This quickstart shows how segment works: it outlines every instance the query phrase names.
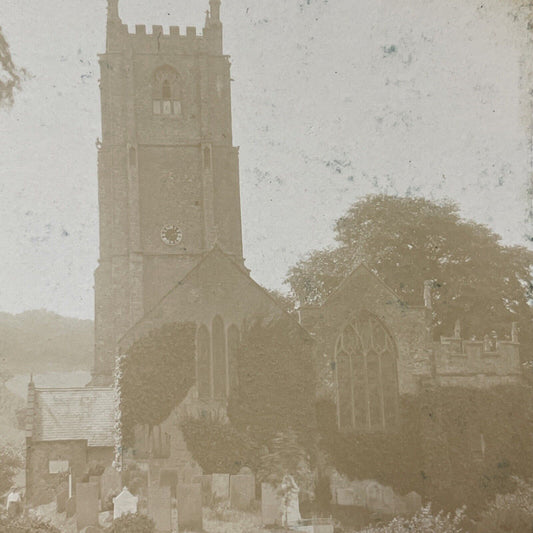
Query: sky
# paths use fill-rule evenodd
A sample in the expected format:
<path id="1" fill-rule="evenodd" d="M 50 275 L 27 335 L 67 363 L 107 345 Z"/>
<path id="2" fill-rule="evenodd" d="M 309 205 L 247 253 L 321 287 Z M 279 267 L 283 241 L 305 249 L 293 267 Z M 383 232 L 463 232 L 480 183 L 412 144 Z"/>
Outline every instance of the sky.
<path id="1" fill-rule="evenodd" d="M 456 200 L 463 216 L 489 226 L 509 244 L 525 244 L 528 233 L 527 200 L 530 171 L 531 104 L 528 93 L 533 77 L 529 62 L 533 55 L 526 22 L 527 9 L 517 0 L 272 0 L 222 0 L 226 54 L 232 55 L 234 143 L 239 146 L 244 255 L 255 280 L 267 287 L 287 290 L 282 283 L 289 267 L 311 250 L 334 245 L 334 223 L 352 203 L 372 192 Z M 96 139 L 101 136 L 97 54 L 105 51 L 105 0 L 1 0 L 0 24 L 11 46 L 14 61 L 32 73 L 10 109 L 0 109 L 0 250 L 0 311 L 16 313 L 43 307 L 66 316 L 93 318 L 93 274 L 98 258 L 98 227 Z M 209 0 L 120 0 L 120 15 L 126 24 L 202 26 Z"/>

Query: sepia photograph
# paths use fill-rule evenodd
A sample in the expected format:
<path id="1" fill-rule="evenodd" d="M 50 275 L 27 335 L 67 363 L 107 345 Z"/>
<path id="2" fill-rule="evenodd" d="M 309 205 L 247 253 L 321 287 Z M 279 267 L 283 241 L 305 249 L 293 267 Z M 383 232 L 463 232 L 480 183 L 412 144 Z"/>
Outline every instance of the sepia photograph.
<path id="1" fill-rule="evenodd" d="M 533 0 L 17 0 L 0 0 L 0 533 L 533 533 Z"/>

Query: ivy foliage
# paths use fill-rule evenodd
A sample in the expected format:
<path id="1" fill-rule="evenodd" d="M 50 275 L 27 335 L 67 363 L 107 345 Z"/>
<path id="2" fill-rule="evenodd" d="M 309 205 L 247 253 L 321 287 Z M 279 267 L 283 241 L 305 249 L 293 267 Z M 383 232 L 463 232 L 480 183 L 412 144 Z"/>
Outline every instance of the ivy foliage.
<path id="1" fill-rule="evenodd" d="M 513 386 L 501 386 L 488 389 L 472 389 L 453 387 L 427 389 L 417 396 L 401 397 L 401 422 L 397 431 L 390 433 L 349 433 L 337 431 L 335 420 L 334 405 L 328 401 L 319 402 L 317 411 L 321 436 L 320 445 L 328 454 L 334 467 L 340 472 L 353 479 L 375 479 L 401 493 L 415 490 L 439 507 L 450 511 L 466 504 L 470 514 L 476 514 L 495 494 L 513 491 L 515 483 L 513 476 L 530 477 L 533 471 L 530 458 L 533 454 L 531 413 L 528 407 L 531 403 L 531 390 L 525 387 Z"/>
<path id="2" fill-rule="evenodd" d="M 220 472 L 237 474 L 242 467 L 247 466 L 253 470 L 257 469 L 259 452 L 257 442 L 246 432 L 240 431 L 231 424 L 217 418 L 206 415 L 200 418 L 189 418 L 182 422 L 180 426 L 188 448 L 194 459 L 201 467 L 205 475 Z"/>
<path id="3" fill-rule="evenodd" d="M 281 435 L 290 433 L 296 445 L 290 448 L 297 451 L 293 457 L 284 457 L 285 462 L 298 464 L 302 445 L 311 446 L 316 436 L 316 428 L 314 404 L 315 394 L 315 382 L 312 358 L 312 340 L 290 316 L 271 321 L 257 320 L 244 326 L 232 365 L 236 372 L 237 379 L 228 399 L 228 421 L 205 416 L 199 419 L 189 419 L 181 423 L 181 427 L 187 446 L 194 458 L 206 473 L 221 472 L 237 473 L 242 466 L 247 466 L 256 471 L 267 468 L 272 462 L 267 460 L 277 453 L 275 444 Z M 277 469 L 272 468 L 267 474 L 276 474 Z"/>
<path id="4" fill-rule="evenodd" d="M 120 420 L 123 443 L 127 446 L 132 445 L 134 428 L 141 423 L 151 427 L 162 423 L 185 398 L 195 379 L 195 340 L 196 326 L 193 322 L 169 324 L 151 332 L 133 344 L 125 356 L 118 361 L 117 384 L 119 391 Z"/>
<path id="5" fill-rule="evenodd" d="M 291 429 L 305 440 L 304 436 L 315 434 L 315 414 L 314 409 L 315 387 L 315 374 L 312 356 L 312 340 L 296 321 L 288 317 L 285 317 L 268 322 L 257 320 L 245 327 L 242 333 L 235 363 L 237 370 L 238 384 L 231 393 L 228 403 L 228 415 L 231 422 L 238 429 L 249 432 L 260 444 L 264 444 L 278 434 Z"/>

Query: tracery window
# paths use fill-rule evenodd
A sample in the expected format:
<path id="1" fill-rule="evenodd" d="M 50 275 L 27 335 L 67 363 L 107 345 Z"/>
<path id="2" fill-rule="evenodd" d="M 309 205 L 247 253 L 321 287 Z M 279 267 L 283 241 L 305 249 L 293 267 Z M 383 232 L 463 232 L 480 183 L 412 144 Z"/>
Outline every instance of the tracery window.
<path id="1" fill-rule="evenodd" d="M 226 353 L 226 342 L 224 324 L 220 316 L 216 316 L 213 321 L 212 330 L 213 373 L 214 385 L 214 398 L 220 399 L 226 397 L 227 376 Z"/>
<path id="2" fill-rule="evenodd" d="M 197 336 L 197 380 L 198 396 L 203 399 L 210 398 L 211 394 L 211 345 L 209 332 L 206 326 L 201 326 L 198 331 Z"/>
<path id="3" fill-rule="evenodd" d="M 362 431 L 391 429 L 395 427 L 398 415 L 398 390 L 396 360 L 397 353 L 393 339 L 382 323 L 375 316 L 365 312 L 346 325 L 337 340 L 335 350 L 336 366 L 338 424 L 341 429 Z"/>
<path id="4" fill-rule="evenodd" d="M 152 84 L 153 90 L 152 104 L 153 108 L 153 114 L 158 115 L 177 116 L 181 115 L 181 86 L 179 74 L 175 70 L 167 66 L 158 69 L 155 73 Z"/>

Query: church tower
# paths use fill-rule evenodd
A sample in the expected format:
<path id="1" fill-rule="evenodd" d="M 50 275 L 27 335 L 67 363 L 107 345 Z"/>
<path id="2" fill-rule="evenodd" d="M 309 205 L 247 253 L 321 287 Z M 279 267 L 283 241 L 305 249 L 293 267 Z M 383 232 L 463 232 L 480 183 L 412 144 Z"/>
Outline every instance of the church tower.
<path id="1" fill-rule="evenodd" d="M 173 26 L 167 35 L 160 26 L 153 26 L 151 33 L 142 25 L 137 25 L 133 34 L 120 20 L 118 0 L 108 0 L 107 37 L 106 52 L 100 56 L 101 79 L 102 141 L 98 143 L 98 167 L 100 234 L 100 259 L 95 275 L 95 333 L 96 337 L 94 383 L 108 382 L 112 374 L 118 339 L 150 310 L 216 244 L 239 264 L 243 265 L 238 166 L 238 150 L 232 142 L 230 59 L 223 54 L 220 0 L 210 0 L 204 29 L 200 36 L 193 26 L 183 31 Z"/>

